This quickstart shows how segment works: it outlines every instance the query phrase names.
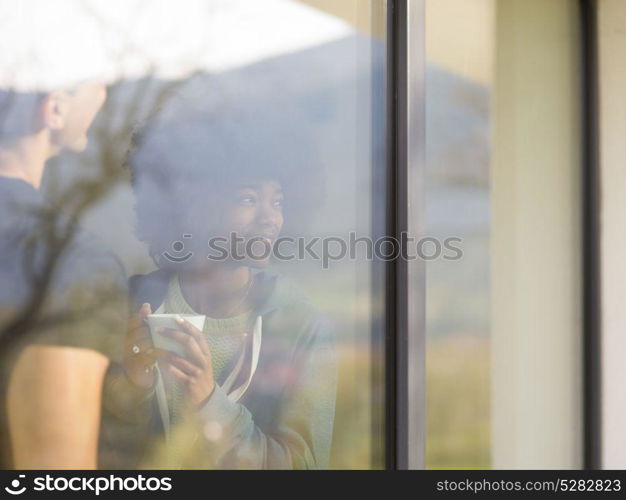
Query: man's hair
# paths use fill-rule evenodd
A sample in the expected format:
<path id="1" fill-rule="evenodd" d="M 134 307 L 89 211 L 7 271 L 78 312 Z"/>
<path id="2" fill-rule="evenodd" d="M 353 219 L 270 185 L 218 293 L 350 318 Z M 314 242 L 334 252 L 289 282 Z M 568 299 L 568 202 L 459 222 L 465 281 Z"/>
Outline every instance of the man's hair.
<path id="1" fill-rule="evenodd" d="M 41 127 L 40 112 L 42 103 L 46 96 L 44 93 L 24 93 L 6 90 L 0 90 L 0 147 L 9 147 L 16 141 L 22 138 L 36 133 Z"/>
<path id="2" fill-rule="evenodd" d="M 230 99 L 215 99 L 208 105 L 210 99 L 208 90 L 199 101 L 179 93 L 171 96 L 163 107 L 142 123 L 135 131 L 126 164 L 130 168 L 136 200 L 137 231 L 139 238 L 147 244 L 152 258 L 159 267 L 170 267 L 172 263 L 160 257 L 185 233 L 194 235 L 197 244 L 208 242 L 207 219 L 212 213 L 212 201 L 217 195 L 235 187 L 243 180 L 274 180 L 280 182 L 285 196 L 285 232 L 300 233 L 316 206 L 323 202 L 323 176 L 314 145 L 294 110 L 287 107 L 270 109 L 258 104 L 233 103 Z"/>

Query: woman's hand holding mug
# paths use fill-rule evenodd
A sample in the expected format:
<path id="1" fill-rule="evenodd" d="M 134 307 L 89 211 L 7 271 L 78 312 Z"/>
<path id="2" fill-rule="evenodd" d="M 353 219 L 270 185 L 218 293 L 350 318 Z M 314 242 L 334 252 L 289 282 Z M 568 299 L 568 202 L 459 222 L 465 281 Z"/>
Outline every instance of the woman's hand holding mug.
<path id="1" fill-rule="evenodd" d="M 175 340 L 182 344 L 186 354 L 185 359 L 170 351 L 160 351 L 159 356 L 159 366 L 164 375 L 170 377 L 178 382 L 184 387 L 186 403 L 190 409 L 197 409 L 209 398 L 215 387 L 215 383 L 213 375 L 212 360 L 210 350 L 202 332 L 188 321 L 183 318 L 177 318 L 176 322 L 180 326 L 179 330 L 164 328 L 156 333 Z"/>

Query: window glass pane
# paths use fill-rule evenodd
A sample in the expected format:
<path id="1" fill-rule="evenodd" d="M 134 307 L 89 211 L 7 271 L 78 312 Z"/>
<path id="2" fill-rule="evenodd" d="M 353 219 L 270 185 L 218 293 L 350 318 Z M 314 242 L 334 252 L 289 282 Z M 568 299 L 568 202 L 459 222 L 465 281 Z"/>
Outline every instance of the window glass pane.
<path id="1" fill-rule="evenodd" d="M 385 230 L 386 197 L 385 140 L 386 1 L 355 0 L 338 2 L 280 0 L 64 1 L 0 2 L 2 68 L 0 72 L 0 204 L 0 246 L 9 259 L 0 266 L 2 318 L 2 466 L 86 467 L 279 468 L 381 468 L 384 464 L 384 266 L 367 251 Z M 42 420 L 50 425 L 38 426 L 31 417 L 38 403 Z M 52 390 L 52 380 L 65 381 L 62 397 Z M 180 314 L 188 323 L 175 323 Z"/>
<path id="2" fill-rule="evenodd" d="M 581 102 L 580 5 L 569 0 L 543 1 L 434 0 L 426 2 L 427 73 L 426 78 L 426 230 L 441 239 L 460 238 L 461 257 L 427 261 L 427 466 L 434 468 L 580 468 L 582 453 L 582 413 L 571 408 L 582 408 L 582 330 L 583 296 L 582 255 Z"/>
<path id="3" fill-rule="evenodd" d="M 490 466 L 490 227 L 491 101 L 495 2 L 491 0 L 426 0 L 426 206 L 425 229 L 428 234 L 461 249 L 461 254 L 427 262 L 427 349 L 426 353 L 427 415 L 426 466 L 430 468 L 482 468 Z"/>

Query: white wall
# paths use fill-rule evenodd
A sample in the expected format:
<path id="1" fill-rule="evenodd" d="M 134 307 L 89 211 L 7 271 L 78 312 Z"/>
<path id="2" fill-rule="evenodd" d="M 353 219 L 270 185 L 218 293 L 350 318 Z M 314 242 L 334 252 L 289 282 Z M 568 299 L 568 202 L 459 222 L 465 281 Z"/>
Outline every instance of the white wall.
<path id="1" fill-rule="evenodd" d="M 492 419 L 493 468 L 577 468 L 581 466 L 582 447 L 581 364 L 581 296 L 579 116 L 577 2 L 573 0 L 498 0 L 496 19 L 496 52 L 492 184 Z"/>
<path id="2" fill-rule="evenodd" d="M 626 3 L 622 0 L 600 0 L 598 13 L 599 35 L 601 189 L 602 328 L 602 432 L 603 436 L 602 459 L 604 468 L 626 468 L 626 277 L 626 71 Z"/>

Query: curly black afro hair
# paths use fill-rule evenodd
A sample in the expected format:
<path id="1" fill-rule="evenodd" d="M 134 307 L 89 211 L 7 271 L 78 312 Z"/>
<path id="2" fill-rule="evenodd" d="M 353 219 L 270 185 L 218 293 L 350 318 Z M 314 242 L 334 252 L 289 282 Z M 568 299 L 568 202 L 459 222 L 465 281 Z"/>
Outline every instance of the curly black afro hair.
<path id="1" fill-rule="evenodd" d="M 275 180 L 281 183 L 285 199 L 284 207 L 285 223 L 283 234 L 298 234 L 303 232 L 315 208 L 321 204 L 324 195 L 323 172 L 306 120 L 287 99 L 278 106 L 273 98 L 271 103 L 230 95 L 222 88 L 214 89 L 207 81 L 198 87 L 197 82 L 193 90 L 178 90 L 170 95 L 163 105 L 139 126 L 135 131 L 126 164 L 131 171 L 136 200 L 137 236 L 148 245 L 151 256 L 159 267 L 168 267 L 172 264 L 160 257 L 184 233 L 206 236 L 206 219 L 211 210 L 211 198 L 243 180 Z"/>

